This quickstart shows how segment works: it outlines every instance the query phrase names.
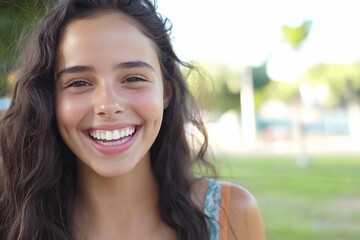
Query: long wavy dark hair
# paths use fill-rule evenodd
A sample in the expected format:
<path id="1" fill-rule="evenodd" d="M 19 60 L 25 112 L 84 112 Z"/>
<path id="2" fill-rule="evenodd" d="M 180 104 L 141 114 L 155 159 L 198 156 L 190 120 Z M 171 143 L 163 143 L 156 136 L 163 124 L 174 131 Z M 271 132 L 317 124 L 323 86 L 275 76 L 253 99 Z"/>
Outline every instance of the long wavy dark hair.
<path id="1" fill-rule="evenodd" d="M 191 68 L 192 66 L 181 61 L 174 52 L 170 41 L 171 25 L 168 20 L 156 12 L 156 3 L 145 0 L 64 0 L 51 8 L 35 29 L 23 55 L 11 104 L 0 122 L 1 159 L 0 164 L 0 239 L 9 240 L 47 239 L 66 240 L 74 239 L 73 219 L 76 173 L 76 159 L 61 138 L 57 128 L 55 113 L 55 64 L 61 33 L 69 22 L 103 12 L 118 12 L 132 19 L 140 29 L 157 47 L 164 82 L 172 88 L 172 98 L 164 112 L 161 129 L 151 149 L 151 164 L 160 189 L 158 206 L 163 220 L 177 233 L 178 239 L 185 240 L 202 240 L 209 239 L 206 215 L 197 207 L 191 198 L 191 187 L 196 178 L 191 170 L 192 162 L 202 163 L 211 168 L 211 164 L 206 160 L 207 142 L 207 135 L 199 114 L 180 69 L 182 66 Z M 186 128 L 187 124 L 195 127 L 202 136 L 200 146 L 194 151 L 190 144 Z"/>

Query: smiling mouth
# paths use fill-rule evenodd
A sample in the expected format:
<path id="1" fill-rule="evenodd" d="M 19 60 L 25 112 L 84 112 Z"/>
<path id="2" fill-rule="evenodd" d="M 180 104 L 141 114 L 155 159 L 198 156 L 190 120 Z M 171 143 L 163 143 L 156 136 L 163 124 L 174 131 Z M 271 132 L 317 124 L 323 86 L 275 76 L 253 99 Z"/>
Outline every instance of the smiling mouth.
<path id="1" fill-rule="evenodd" d="M 132 127 L 122 128 L 124 129 L 108 130 L 89 130 L 89 134 L 90 138 L 99 144 L 105 146 L 114 146 L 123 144 L 131 139 L 131 138 L 136 132 L 136 128 L 137 127 L 133 126 Z"/>

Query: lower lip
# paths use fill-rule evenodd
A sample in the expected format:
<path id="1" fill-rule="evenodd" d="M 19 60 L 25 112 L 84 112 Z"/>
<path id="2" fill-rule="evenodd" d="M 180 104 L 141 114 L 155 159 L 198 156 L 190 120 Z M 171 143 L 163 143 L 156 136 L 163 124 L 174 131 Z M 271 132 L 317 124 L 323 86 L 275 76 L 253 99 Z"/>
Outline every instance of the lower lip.
<path id="1" fill-rule="evenodd" d="M 126 143 L 110 146 L 103 145 L 95 141 L 89 136 L 87 135 L 88 139 L 89 137 L 90 142 L 94 147 L 96 150 L 104 154 L 108 154 L 111 155 L 116 154 L 120 154 L 124 152 L 130 148 L 133 144 L 139 132 L 140 128 L 137 128 L 136 132 L 132 135 L 130 139 L 125 142 Z"/>

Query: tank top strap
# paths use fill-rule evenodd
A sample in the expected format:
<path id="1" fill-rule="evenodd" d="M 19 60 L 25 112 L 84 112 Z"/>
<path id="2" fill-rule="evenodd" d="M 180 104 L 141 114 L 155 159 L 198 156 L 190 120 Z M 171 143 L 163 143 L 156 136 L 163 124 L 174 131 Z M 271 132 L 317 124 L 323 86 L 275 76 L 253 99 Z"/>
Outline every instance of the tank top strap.
<path id="1" fill-rule="evenodd" d="M 207 192 L 205 198 L 204 211 L 208 218 L 208 224 L 211 236 L 211 240 L 228 240 L 228 212 L 230 192 L 230 185 L 214 179 L 208 179 L 208 187 Z"/>

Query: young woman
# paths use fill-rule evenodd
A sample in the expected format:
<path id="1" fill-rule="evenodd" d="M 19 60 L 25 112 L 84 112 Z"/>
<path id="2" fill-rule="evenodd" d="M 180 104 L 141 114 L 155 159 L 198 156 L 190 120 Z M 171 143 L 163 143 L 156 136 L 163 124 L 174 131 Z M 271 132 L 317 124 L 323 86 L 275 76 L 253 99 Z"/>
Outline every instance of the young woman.
<path id="1" fill-rule="evenodd" d="M 262 240 L 264 236 L 260 215 L 255 201 L 251 194 L 242 187 L 211 179 L 196 177 L 191 171 L 192 161 L 211 166 L 205 159 L 207 144 L 206 132 L 180 70 L 180 65 L 191 67 L 179 60 L 172 48 L 169 37 L 170 31 L 167 20 L 161 17 L 152 3 L 146 0 L 64 0 L 46 14 L 37 27 L 23 57 L 11 105 L 0 123 L 1 158 L 0 203 L 0 239 L 8 240 L 51 239 L 57 240 L 84 239 L 194 239 L 214 239 Z M 204 140 L 199 151 L 194 153 L 188 142 L 185 124 L 193 124 L 203 135 Z"/>

